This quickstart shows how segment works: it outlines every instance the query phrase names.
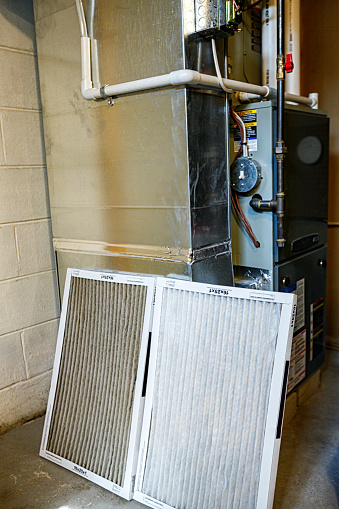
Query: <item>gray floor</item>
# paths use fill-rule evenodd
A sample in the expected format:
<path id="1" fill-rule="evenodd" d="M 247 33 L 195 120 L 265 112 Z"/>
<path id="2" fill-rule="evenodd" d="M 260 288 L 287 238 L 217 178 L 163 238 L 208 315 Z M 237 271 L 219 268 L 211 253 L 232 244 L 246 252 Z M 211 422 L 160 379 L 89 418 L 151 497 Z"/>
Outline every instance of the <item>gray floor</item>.
<path id="1" fill-rule="evenodd" d="M 301 407 L 296 418 L 284 428 L 282 442 L 274 504 L 274 509 L 305 509 L 319 508 L 330 509 L 339 507 L 339 352 L 329 350 L 320 390 Z M 51 509 L 118 508 L 135 509 L 145 507 L 135 502 L 127 502 L 81 478 L 46 460 L 41 459 L 38 455 L 43 423 L 42 418 L 14 430 L 0 437 L 0 509 Z"/>

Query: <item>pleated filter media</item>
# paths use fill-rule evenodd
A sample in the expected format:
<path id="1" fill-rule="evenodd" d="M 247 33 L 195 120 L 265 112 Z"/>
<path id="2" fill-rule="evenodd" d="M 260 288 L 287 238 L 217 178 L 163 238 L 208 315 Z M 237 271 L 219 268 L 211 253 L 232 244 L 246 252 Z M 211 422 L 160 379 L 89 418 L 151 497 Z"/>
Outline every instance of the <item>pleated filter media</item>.
<path id="1" fill-rule="evenodd" d="M 66 278 L 65 293 L 50 394 L 41 449 L 41 455 L 127 498 L 131 498 L 143 408 L 141 392 L 142 388 L 154 290 L 154 279 L 88 271 L 69 270 Z"/>
<path id="2" fill-rule="evenodd" d="M 268 508 L 273 499 L 280 431 L 284 405 L 290 346 L 293 329 L 293 295 L 266 293 L 231 288 L 211 287 L 207 285 L 170 280 L 158 280 L 154 318 L 148 385 L 139 459 L 135 499 L 151 507 L 185 509 Z"/>

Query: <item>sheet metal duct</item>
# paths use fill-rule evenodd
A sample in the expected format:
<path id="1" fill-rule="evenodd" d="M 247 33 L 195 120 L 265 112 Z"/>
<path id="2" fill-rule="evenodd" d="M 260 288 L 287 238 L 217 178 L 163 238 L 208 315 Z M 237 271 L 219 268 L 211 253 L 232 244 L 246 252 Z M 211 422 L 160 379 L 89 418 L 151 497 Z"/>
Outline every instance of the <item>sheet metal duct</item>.
<path id="1" fill-rule="evenodd" d="M 53 235 L 62 289 L 66 268 L 72 266 L 158 274 L 177 274 L 188 279 L 223 284 L 233 284 L 229 216 L 229 174 L 227 101 L 223 92 L 192 89 L 181 86 L 118 98 L 110 109 L 105 101 L 88 104 L 80 95 L 80 35 L 75 4 L 70 7 L 60 0 L 50 5 L 41 0 L 35 0 L 37 46 L 42 100 Z M 100 82 L 113 84 L 165 74 L 178 69 L 188 68 L 215 75 L 210 41 L 188 41 L 193 3 L 179 0 L 128 1 L 122 9 L 119 1 L 97 0 L 93 34 L 98 42 Z M 219 60 L 223 67 L 226 41 L 218 42 Z"/>

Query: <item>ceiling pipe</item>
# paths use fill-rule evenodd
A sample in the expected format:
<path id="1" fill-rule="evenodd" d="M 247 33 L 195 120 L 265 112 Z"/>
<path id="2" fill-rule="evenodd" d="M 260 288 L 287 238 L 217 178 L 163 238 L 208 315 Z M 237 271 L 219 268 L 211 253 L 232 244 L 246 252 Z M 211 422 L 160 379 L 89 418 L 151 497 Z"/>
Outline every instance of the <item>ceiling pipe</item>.
<path id="1" fill-rule="evenodd" d="M 81 65 L 82 69 L 81 92 L 83 96 L 86 100 L 98 100 L 118 97 L 122 95 L 145 91 L 160 88 L 172 86 L 182 86 L 187 85 L 219 90 L 222 88 L 218 77 L 199 73 L 199 72 L 185 69 L 174 71 L 168 74 L 143 79 L 114 85 L 105 85 L 101 87 L 97 87 L 93 86 L 92 78 L 91 59 L 91 40 L 87 33 L 87 27 L 81 0 L 76 0 L 81 30 Z M 233 91 L 244 92 L 250 94 L 254 94 L 262 98 L 275 98 L 276 91 L 267 86 L 263 86 L 222 78 L 221 78 L 225 87 Z M 301 98 L 303 104 L 312 106 L 312 101 L 308 98 Z M 296 103 L 299 96 L 292 96 Z"/>
<path id="2" fill-rule="evenodd" d="M 303 105 L 311 107 L 313 109 L 317 109 L 318 105 L 318 94 L 311 93 L 309 97 L 305 97 L 285 92 L 284 97 L 286 102 L 294 102 Z M 243 92 L 236 92 L 236 98 L 241 102 L 249 102 L 253 100 L 261 100 L 262 96 L 256 94 L 252 94 Z M 275 89 L 269 87 L 270 92 L 268 98 L 271 99 L 276 99 L 277 93 Z"/>

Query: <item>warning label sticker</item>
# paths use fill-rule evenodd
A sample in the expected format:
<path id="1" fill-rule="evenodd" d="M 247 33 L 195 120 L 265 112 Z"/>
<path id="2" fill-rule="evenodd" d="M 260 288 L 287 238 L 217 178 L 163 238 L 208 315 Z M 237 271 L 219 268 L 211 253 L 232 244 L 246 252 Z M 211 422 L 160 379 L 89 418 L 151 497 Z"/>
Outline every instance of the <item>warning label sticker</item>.
<path id="1" fill-rule="evenodd" d="M 299 382 L 305 378 L 306 368 L 306 329 L 294 336 L 292 341 L 291 354 L 288 382 L 287 389 L 287 393 L 291 391 Z"/>
<path id="2" fill-rule="evenodd" d="M 247 138 L 247 145 L 249 151 L 257 151 L 257 110 L 246 110 L 242 111 L 238 111 L 237 113 L 241 118 L 245 125 Z M 234 152 L 238 152 L 240 146 L 240 142 L 241 138 L 240 131 L 236 124 L 233 125 L 234 135 Z"/>

